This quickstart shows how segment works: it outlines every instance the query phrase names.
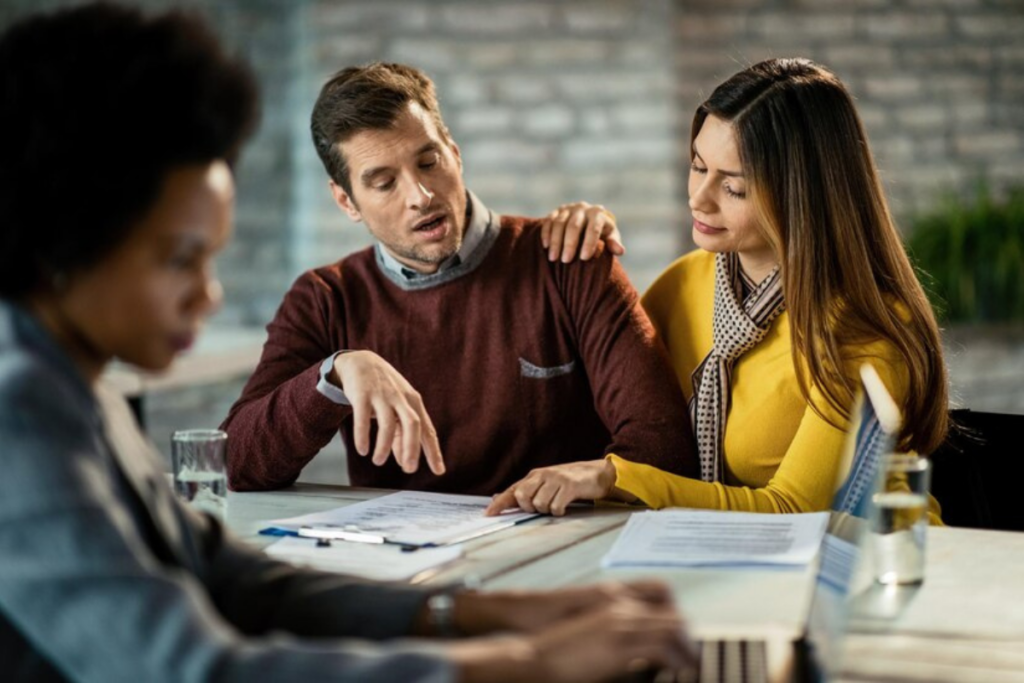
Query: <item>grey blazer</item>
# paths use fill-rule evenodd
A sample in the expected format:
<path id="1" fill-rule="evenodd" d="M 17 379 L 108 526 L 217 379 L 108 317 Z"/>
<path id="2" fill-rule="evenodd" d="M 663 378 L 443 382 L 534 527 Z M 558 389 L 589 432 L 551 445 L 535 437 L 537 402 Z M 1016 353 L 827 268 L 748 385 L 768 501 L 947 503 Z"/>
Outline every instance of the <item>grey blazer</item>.
<path id="1" fill-rule="evenodd" d="M 423 591 L 299 569 L 273 560 L 234 539 L 213 518 L 195 513 L 174 498 L 149 444 L 139 432 L 124 400 L 111 391 L 88 386 L 66 355 L 26 310 L 0 299 L 0 680 L 11 682 L 80 681 L 84 682 L 315 681 L 451 681 L 455 673 L 433 645 L 402 639 L 425 598 Z"/>

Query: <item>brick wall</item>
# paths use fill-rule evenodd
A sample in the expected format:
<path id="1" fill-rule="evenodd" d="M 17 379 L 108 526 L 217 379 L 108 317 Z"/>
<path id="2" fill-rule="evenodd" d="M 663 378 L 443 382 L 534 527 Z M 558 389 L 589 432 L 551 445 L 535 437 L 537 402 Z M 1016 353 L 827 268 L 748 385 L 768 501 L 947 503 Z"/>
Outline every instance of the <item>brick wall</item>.
<path id="1" fill-rule="evenodd" d="M 222 324 L 263 326 L 271 319 L 293 278 L 294 243 L 292 219 L 297 201 L 295 177 L 295 74 L 298 69 L 298 35 L 300 27 L 294 4 L 278 0 L 204 0 L 191 3 L 209 15 L 231 49 L 244 55 L 252 65 L 259 79 L 261 91 L 261 122 L 255 138 L 247 145 L 237 171 L 236 235 L 218 261 L 219 272 L 226 292 L 224 309 L 215 319 Z"/>

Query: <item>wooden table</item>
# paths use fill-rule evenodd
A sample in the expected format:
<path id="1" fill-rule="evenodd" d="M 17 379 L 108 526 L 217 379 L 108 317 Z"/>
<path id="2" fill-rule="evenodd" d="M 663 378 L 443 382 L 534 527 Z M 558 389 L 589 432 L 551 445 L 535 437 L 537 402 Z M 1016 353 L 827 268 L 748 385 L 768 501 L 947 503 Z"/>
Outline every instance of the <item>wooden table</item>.
<path id="1" fill-rule="evenodd" d="M 864 590 L 856 595 L 853 632 L 847 639 L 843 681 L 1024 681 L 1024 534 L 950 528 L 929 529 L 926 583 L 917 589 L 882 590 L 863 578 Z M 814 570 L 700 569 L 604 570 L 598 565 L 632 510 L 610 506 L 574 509 L 564 518 L 545 517 L 468 542 L 462 560 L 430 577 L 426 583 L 441 584 L 474 576 L 485 589 L 556 587 L 602 580 L 655 576 L 669 582 L 696 638 L 730 635 L 756 636 L 800 633 L 809 607 Z M 228 526 L 261 547 L 273 541 L 256 533 L 268 520 L 328 509 L 382 495 L 381 490 L 301 484 L 281 492 L 229 494 Z"/>
<path id="2" fill-rule="evenodd" d="M 854 597 L 853 633 L 847 638 L 845 660 L 848 673 L 845 681 L 975 681 L 979 683 L 1024 682 L 1024 533 L 956 528 L 929 528 L 925 581 L 919 588 L 888 589 L 872 585 Z"/>

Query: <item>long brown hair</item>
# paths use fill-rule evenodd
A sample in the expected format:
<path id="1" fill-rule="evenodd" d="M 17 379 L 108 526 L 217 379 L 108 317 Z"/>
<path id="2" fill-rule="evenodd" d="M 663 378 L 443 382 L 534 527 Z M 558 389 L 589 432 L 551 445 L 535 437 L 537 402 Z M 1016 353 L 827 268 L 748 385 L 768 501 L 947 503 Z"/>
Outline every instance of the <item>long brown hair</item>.
<path id="1" fill-rule="evenodd" d="M 793 355 L 801 390 L 817 413 L 824 414 L 810 399 L 810 385 L 819 387 L 831 407 L 848 419 L 856 383 L 843 369 L 851 347 L 877 340 L 889 341 L 905 362 L 909 377 L 899 448 L 929 454 L 943 441 L 947 430 L 947 382 L 938 327 L 930 305 L 910 263 L 888 208 L 862 123 L 847 89 L 832 72 L 806 59 L 771 59 L 746 68 L 720 85 L 696 111 L 691 132 L 691 145 L 709 114 L 733 125 L 749 194 L 760 219 L 760 227 L 779 260 L 792 332 Z"/>

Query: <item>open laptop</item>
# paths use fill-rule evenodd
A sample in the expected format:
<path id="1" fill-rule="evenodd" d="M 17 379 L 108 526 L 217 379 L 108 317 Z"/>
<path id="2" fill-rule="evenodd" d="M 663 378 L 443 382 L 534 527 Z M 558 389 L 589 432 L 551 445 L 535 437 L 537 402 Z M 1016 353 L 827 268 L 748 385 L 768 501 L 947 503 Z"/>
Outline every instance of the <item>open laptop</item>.
<path id="1" fill-rule="evenodd" d="M 841 640 L 847 631 L 851 589 L 873 510 L 872 496 L 880 485 L 879 466 L 882 457 L 892 451 L 900 425 L 900 412 L 874 368 L 866 364 L 860 371 L 861 382 L 845 444 L 829 526 L 822 543 L 809 614 L 799 638 L 776 642 L 771 639 L 741 640 L 737 639 L 707 640 L 698 643 L 701 656 L 700 670 L 688 679 L 698 683 L 741 683 L 824 682 L 837 672 Z M 655 681 L 680 681 L 685 679 L 660 676 Z"/>

